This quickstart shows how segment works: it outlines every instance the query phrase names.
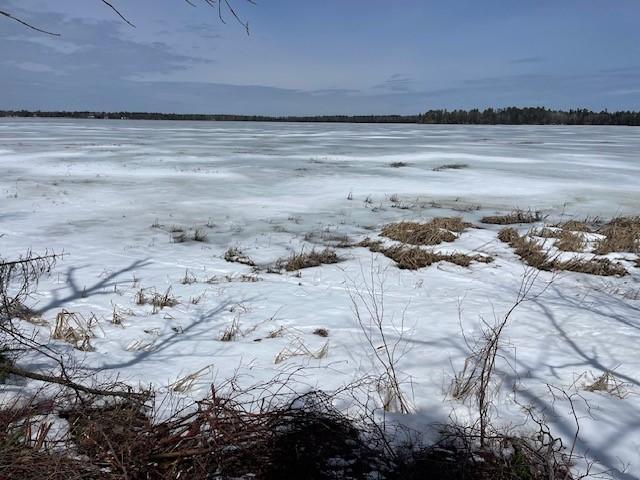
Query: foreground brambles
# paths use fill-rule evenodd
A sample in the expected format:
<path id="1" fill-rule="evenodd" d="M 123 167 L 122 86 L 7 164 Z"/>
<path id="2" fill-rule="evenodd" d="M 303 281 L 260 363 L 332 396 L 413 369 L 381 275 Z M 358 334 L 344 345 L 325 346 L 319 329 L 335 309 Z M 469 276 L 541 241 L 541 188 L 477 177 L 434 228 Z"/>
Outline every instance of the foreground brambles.
<path id="1" fill-rule="evenodd" d="M 310 479 L 420 479 L 427 478 L 450 479 L 572 479 L 562 449 L 532 439 L 495 435 L 489 448 L 478 448 L 473 429 L 452 426 L 443 428 L 441 440 L 432 445 L 392 446 L 382 433 L 383 426 L 356 420 L 341 413 L 332 406 L 332 397 L 318 391 L 279 400 L 275 396 L 260 403 L 269 407 L 254 409 L 228 396 L 219 396 L 214 388 L 207 398 L 175 411 L 170 418 L 157 421 L 143 403 L 133 401 L 109 402 L 93 397 L 72 400 L 61 397 L 35 398 L 0 409 L 0 478 L 41 479 L 173 479 L 244 478 L 267 479 L 301 478 Z M 54 421 L 66 420 L 68 427 L 64 433 L 53 438 L 51 434 Z"/>

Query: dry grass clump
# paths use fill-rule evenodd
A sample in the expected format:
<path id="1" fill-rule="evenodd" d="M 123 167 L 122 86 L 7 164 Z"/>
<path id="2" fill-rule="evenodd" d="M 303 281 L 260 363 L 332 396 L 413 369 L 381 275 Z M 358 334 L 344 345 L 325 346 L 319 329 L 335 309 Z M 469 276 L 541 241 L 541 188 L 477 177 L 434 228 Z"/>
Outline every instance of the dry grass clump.
<path id="1" fill-rule="evenodd" d="M 629 393 L 627 387 L 629 386 L 615 376 L 611 371 L 607 371 L 595 379 L 592 383 L 585 385 L 584 390 L 591 392 L 604 392 L 619 398 L 626 398 Z"/>
<path id="2" fill-rule="evenodd" d="M 455 233 L 460 233 L 473 225 L 458 217 L 437 217 L 426 223 L 412 222 L 402 222 L 387 224 L 382 229 L 380 234 L 393 240 L 414 245 L 435 245 L 445 242 L 454 242 L 458 237 Z"/>
<path id="3" fill-rule="evenodd" d="M 224 342 L 228 342 L 236 340 L 241 333 L 240 328 L 239 316 L 235 316 L 231 323 L 224 329 L 219 339 L 219 340 Z"/>
<path id="4" fill-rule="evenodd" d="M 582 221 L 574 220 L 568 220 L 570 221 L 563 222 L 556 225 L 555 226 L 567 231 L 578 232 L 583 232 L 587 233 L 592 232 L 592 229 L 590 223 L 594 223 L 587 220 Z"/>
<path id="5" fill-rule="evenodd" d="M 480 255 L 469 255 L 457 252 L 451 253 L 442 253 L 430 251 L 418 247 L 396 246 L 381 250 L 382 253 L 396 262 L 398 268 L 414 270 L 429 266 L 440 261 L 444 261 L 468 268 L 472 262 L 489 263 L 493 261 L 493 257 Z"/>
<path id="6" fill-rule="evenodd" d="M 173 307 L 179 304 L 178 299 L 171 293 L 171 286 L 164 293 L 152 292 L 150 297 L 146 295 L 144 290 L 142 289 L 137 292 L 135 300 L 138 305 L 151 304 L 153 307 L 153 313 L 156 313 L 164 308 Z"/>
<path id="7" fill-rule="evenodd" d="M 333 264 L 338 263 L 340 259 L 333 249 L 327 248 L 326 249 L 319 251 L 312 249 L 311 251 L 294 254 L 287 258 L 280 259 L 275 263 L 279 268 L 283 268 L 287 271 L 296 271 L 304 268 L 315 267 L 324 264 Z"/>
<path id="8" fill-rule="evenodd" d="M 432 170 L 437 172 L 447 170 L 455 170 L 468 168 L 468 164 L 458 163 L 454 163 L 450 164 L 446 164 L 433 168 Z"/>
<path id="9" fill-rule="evenodd" d="M 559 260 L 558 258 L 550 257 L 548 252 L 540 243 L 526 235 L 520 235 L 514 228 L 508 227 L 501 230 L 498 235 L 499 240 L 510 245 L 514 249 L 516 254 L 526 263 L 531 266 L 540 270 L 551 271 L 570 271 L 580 273 L 584 273 L 602 276 L 622 276 L 628 273 L 624 267 L 619 263 L 604 259 L 594 258 L 589 260 L 576 257 L 569 260 Z"/>
<path id="10" fill-rule="evenodd" d="M 239 249 L 234 247 L 230 247 L 224 254 L 224 258 L 227 262 L 231 262 L 238 263 L 250 266 L 255 266 L 255 262 L 251 258 L 246 255 Z"/>
<path id="11" fill-rule="evenodd" d="M 383 242 L 379 240 L 372 240 L 371 238 L 367 237 L 355 245 L 357 246 L 367 248 L 372 252 L 380 252 L 384 249 L 383 246 Z"/>
<path id="12" fill-rule="evenodd" d="M 597 233 L 604 235 L 606 237 L 596 242 L 594 253 L 601 255 L 607 254 L 613 252 L 621 252 L 640 253 L 640 216 L 634 217 L 621 217 L 615 218 L 598 229 Z"/>
<path id="13" fill-rule="evenodd" d="M 553 244 L 556 248 L 562 251 L 569 252 L 582 252 L 586 245 L 586 241 L 584 236 L 582 233 L 578 233 L 571 231 L 566 230 L 562 230 L 557 241 Z"/>
<path id="14" fill-rule="evenodd" d="M 321 348 L 316 351 L 312 350 L 299 339 L 295 339 L 291 344 L 287 346 L 280 352 L 276 356 L 274 360 L 274 364 L 279 364 L 291 358 L 303 356 L 318 360 L 324 358 L 328 354 L 329 344 L 328 340 Z"/>
<path id="15" fill-rule="evenodd" d="M 54 329 L 51 335 L 51 339 L 61 340 L 72 345 L 77 349 L 83 351 L 93 351 L 91 344 L 91 339 L 94 338 L 93 329 L 97 324 L 97 319 L 93 314 L 88 320 L 79 314 L 63 310 L 57 314 Z"/>
<path id="16" fill-rule="evenodd" d="M 506 225 L 525 223 L 534 223 L 543 220 L 543 217 L 540 212 L 535 212 L 519 210 L 515 210 L 505 215 L 486 216 L 479 220 L 483 223 L 488 224 Z"/>

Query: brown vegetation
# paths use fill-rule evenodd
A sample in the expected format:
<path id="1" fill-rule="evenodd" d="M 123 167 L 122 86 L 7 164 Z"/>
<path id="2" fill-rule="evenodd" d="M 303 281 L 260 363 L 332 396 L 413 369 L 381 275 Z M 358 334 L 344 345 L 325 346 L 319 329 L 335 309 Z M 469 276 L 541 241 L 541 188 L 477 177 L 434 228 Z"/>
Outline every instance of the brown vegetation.
<path id="1" fill-rule="evenodd" d="M 543 217 L 540 212 L 536 212 L 517 210 L 515 210 L 507 214 L 483 217 L 480 221 L 486 224 L 493 224 L 504 225 L 526 223 L 534 223 L 543 220 Z"/>
<path id="2" fill-rule="evenodd" d="M 460 266 L 467 267 L 473 262 L 488 263 L 492 262 L 493 258 L 489 256 L 479 255 L 469 255 L 458 252 L 450 253 L 443 253 L 426 250 L 419 247 L 396 246 L 379 250 L 386 256 L 396 262 L 398 268 L 416 270 L 428 266 L 441 261 L 452 263 Z"/>
<path id="3" fill-rule="evenodd" d="M 508 227 L 501 230 L 498 235 L 499 239 L 508 244 L 514 249 L 516 254 L 526 263 L 531 266 L 540 270 L 553 271 L 569 271 L 604 276 L 622 276 L 628 273 L 622 264 L 605 259 L 598 258 L 588 259 L 577 257 L 567 260 L 561 260 L 556 257 L 551 257 L 548 252 L 540 243 L 526 235 L 520 235 L 514 228 Z"/>
<path id="4" fill-rule="evenodd" d="M 454 242 L 458 237 L 455 233 L 460 233 L 473 225 L 458 217 L 437 217 L 426 223 L 412 222 L 402 222 L 387 224 L 382 229 L 381 235 L 389 238 L 393 240 L 414 245 L 435 245 L 445 242 Z"/>
<path id="5" fill-rule="evenodd" d="M 338 263 L 340 259 L 333 249 L 326 248 L 325 250 L 319 251 L 312 249 L 311 251 L 294 254 L 287 258 L 282 258 L 277 261 L 276 264 L 279 268 L 283 268 L 287 271 L 296 271 L 304 268 L 315 267 L 324 264 L 333 264 Z"/>
<path id="6" fill-rule="evenodd" d="M 594 253 L 602 255 L 614 252 L 621 252 L 640 253 L 640 217 L 619 217 L 613 219 L 598 229 L 597 233 L 606 236 L 595 244 Z"/>

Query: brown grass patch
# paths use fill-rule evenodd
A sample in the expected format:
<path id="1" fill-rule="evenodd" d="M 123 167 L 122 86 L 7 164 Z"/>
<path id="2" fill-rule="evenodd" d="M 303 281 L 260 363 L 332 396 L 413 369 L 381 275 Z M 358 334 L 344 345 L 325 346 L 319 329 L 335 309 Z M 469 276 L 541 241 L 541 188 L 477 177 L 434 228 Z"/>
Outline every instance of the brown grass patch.
<path id="1" fill-rule="evenodd" d="M 567 231 L 578 232 L 587 232 L 587 233 L 592 231 L 592 227 L 587 220 L 583 221 L 574 220 L 570 220 L 556 225 L 555 226 Z"/>
<path id="2" fill-rule="evenodd" d="M 333 264 L 337 263 L 341 260 L 336 253 L 331 249 L 327 248 L 321 251 L 312 250 L 308 252 L 302 252 L 286 258 L 279 259 L 276 264 L 279 268 L 283 268 L 287 271 L 296 271 L 305 268 L 315 267 L 324 264 Z"/>
<path id="3" fill-rule="evenodd" d="M 527 223 L 534 223 L 543 220 L 543 216 L 539 212 L 535 212 L 518 210 L 513 211 L 505 215 L 485 216 L 480 221 L 486 224 L 492 224 L 505 225 Z"/>
<path id="4" fill-rule="evenodd" d="M 493 261 L 493 257 L 480 255 L 469 255 L 457 252 L 451 253 L 442 253 L 430 251 L 418 247 L 396 246 L 380 250 L 382 253 L 396 262 L 398 268 L 414 270 L 429 266 L 440 261 L 444 261 L 455 264 L 460 266 L 467 267 L 473 262 L 489 263 Z"/>
<path id="5" fill-rule="evenodd" d="M 561 260 L 549 256 L 548 251 L 544 249 L 543 245 L 526 235 L 521 235 L 513 228 L 508 227 L 503 229 L 499 232 L 498 237 L 503 242 L 508 244 L 514 249 L 516 254 L 526 263 L 531 266 L 540 270 L 551 271 L 570 271 L 580 273 L 584 273 L 602 276 L 622 276 L 628 273 L 622 264 L 605 259 L 598 259 L 596 258 L 588 260 L 577 257 L 567 260 Z"/>
<path id="6" fill-rule="evenodd" d="M 584 235 L 581 233 L 577 233 L 572 231 L 562 230 L 557 241 L 553 244 L 556 248 L 562 251 L 569 252 L 582 252 L 586 245 L 586 241 Z"/>
<path id="7" fill-rule="evenodd" d="M 426 223 L 412 222 L 402 222 L 387 224 L 382 228 L 381 235 L 399 242 L 415 245 L 435 245 L 445 242 L 454 242 L 459 237 L 455 233 L 460 233 L 473 225 L 458 217 L 437 217 Z"/>
<path id="8" fill-rule="evenodd" d="M 597 242 L 594 249 L 594 253 L 601 255 L 607 254 L 613 252 L 621 252 L 640 253 L 640 216 L 634 217 L 621 217 L 615 218 L 598 229 L 597 233 L 604 235 L 606 237 Z"/>

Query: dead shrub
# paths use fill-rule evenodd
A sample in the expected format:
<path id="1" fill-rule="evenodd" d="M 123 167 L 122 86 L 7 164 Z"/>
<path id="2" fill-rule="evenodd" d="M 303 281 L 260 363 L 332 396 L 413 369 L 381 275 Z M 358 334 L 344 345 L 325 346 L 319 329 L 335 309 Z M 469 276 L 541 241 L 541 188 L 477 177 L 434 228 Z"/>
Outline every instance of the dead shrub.
<path id="1" fill-rule="evenodd" d="M 519 210 L 515 210 L 507 214 L 483 217 L 480 221 L 483 223 L 488 224 L 507 225 L 512 224 L 533 223 L 542 221 L 544 218 L 539 211 L 534 212 Z"/>
<path id="2" fill-rule="evenodd" d="M 640 253 L 640 216 L 637 217 L 621 217 L 615 218 L 598 229 L 597 233 L 605 236 L 605 238 L 597 241 L 593 252 L 601 256 L 612 252 L 621 252 Z"/>
<path id="3" fill-rule="evenodd" d="M 401 161 L 397 161 L 395 162 L 391 162 L 389 165 L 390 167 L 395 168 L 407 167 L 409 164 L 406 162 Z"/>
<path id="4" fill-rule="evenodd" d="M 301 269 L 319 266 L 325 264 L 333 264 L 337 263 L 341 260 L 336 253 L 331 249 L 327 248 L 321 251 L 317 251 L 313 249 L 311 251 L 298 253 L 286 258 L 279 259 L 276 264 L 279 268 L 283 268 L 287 271 L 296 271 Z"/>
<path id="5" fill-rule="evenodd" d="M 231 247 L 224 253 L 224 259 L 228 262 L 238 263 L 243 264 L 249 266 L 256 266 L 253 260 L 242 252 L 239 248 Z"/>
<path id="6" fill-rule="evenodd" d="M 445 242 L 454 242 L 458 237 L 455 233 L 459 233 L 472 226 L 459 217 L 437 217 L 426 223 L 412 222 L 402 222 L 387 224 L 382 228 L 381 235 L 393 240 L 414 245 L 435 245 Z"/>

